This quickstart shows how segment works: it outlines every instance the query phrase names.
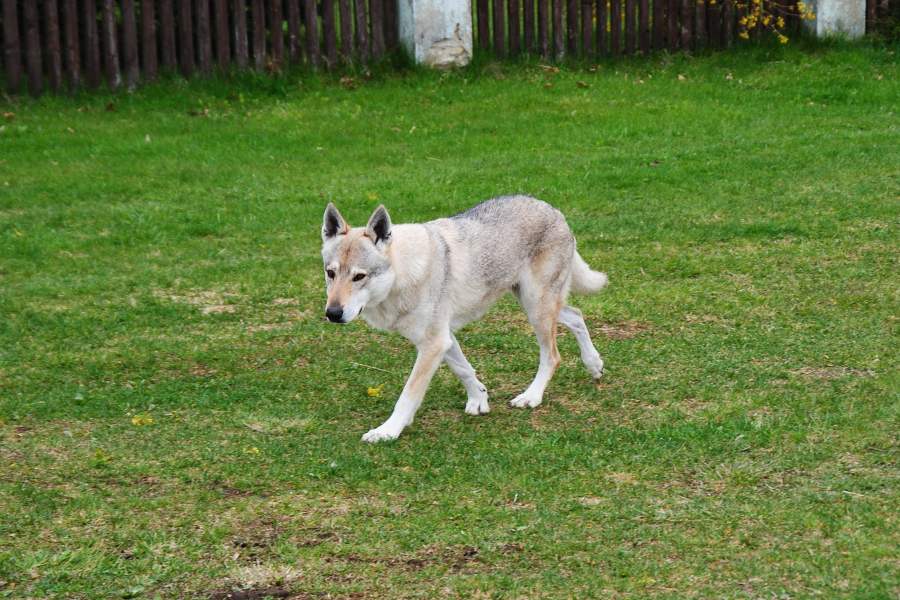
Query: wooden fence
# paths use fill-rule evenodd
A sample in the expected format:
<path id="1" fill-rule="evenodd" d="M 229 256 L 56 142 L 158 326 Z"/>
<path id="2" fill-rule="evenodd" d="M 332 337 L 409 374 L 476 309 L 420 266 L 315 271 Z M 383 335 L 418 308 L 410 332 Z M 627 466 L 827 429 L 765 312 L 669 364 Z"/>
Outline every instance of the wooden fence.
<path id="1" fill-rule="evenodd" d="M 730 47 L 741 33 L 738 21 L 745 13 L 749 0 L 523 0 L 473 0 L 473 18 L 477 47 L 499 57 L 516 55 L 525 52 L 540 55 L 550 60 L 568 55 L 578 57 L 618 56 L 623 54 L 646 53 L 657 50 L 680 51 Z M 867 31 L 889 13 L 889 2 L 899 0 L 867 0 Z M 792 31 L 800 27 L 799 18 L 793 16 L 796 0 L 782 0 L 773 12 L 785 16 L 787 30 Z M 764 32 L 757 30 L 753 35 L 759 37 Z"/>
<path id="2" fill-rule="evenodd" d="M 26 88 L 32 95 L 108 85 L 111 89 L 133 88 L 142 80 L 153 80 L 161 70 L 178 71 L 186 77 L 236 67 L 276 72 L 287 65 L 303 64 L 315 68 L 334 68 L 342 65 L 379 60 L 398 44 L 397 0 L 0 0 L 0 34 L 4 51 L 0 54 L 6 89 L 13 96 Z M 734 42 L 747 0 L 471 0 L 476 47 L 500 58 L 529 52 L 546 58 L 612 56 L 665 49 L 672 51 L 728 47 Z M 867 26 L 871 27 L 889 14 L 889 3 L 899 0 L 867 0 Z M 790 29 L 798 26 L 796 19 L 788 21 Z"/>
<path id="3" fill-rule="evenodd" d="M 351 62 L 366 62 L 380 59 L 397 45 L 397 3 L 391 0 L 1 0 L 0 33 L 3 42 L 2 65 L 7 92 L 14 94 L 21 92 L 26 83 L 30 94 L 99 87 L 104 81 L 111 89 L 134 88 L 141 80 L 153 80 L 161 69 L 180 72 L 186 77 L 235 67 L 274 71 L 293 64 L 330 68 Z"/>

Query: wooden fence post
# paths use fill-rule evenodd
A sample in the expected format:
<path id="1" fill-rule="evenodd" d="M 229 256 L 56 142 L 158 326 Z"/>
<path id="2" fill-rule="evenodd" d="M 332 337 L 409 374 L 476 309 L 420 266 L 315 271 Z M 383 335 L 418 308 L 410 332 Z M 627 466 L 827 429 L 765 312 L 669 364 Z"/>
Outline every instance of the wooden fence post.
<path id="1" fill-rule="evenodd" d="M 567 31 L 566 40 L 566 49 L 570 56 L 577 57 L 578 49 L 578 0 L 568 0 L 566 8 L 566 27 Z"/>
<path id="2" fill-rule="evenodd" d="M 160 49 L 161 63 L 164 68 L 173 71 L 177 69 L 178 63 L 176 48 L 176 23 L 173 10 L 172 0 L 159 0 Z"/>
<path id="3" fill-rule="evenodd" d="M 302 48 L 300 28 L 300 9 L 299 0 L 288 0 L 287 5 L 288 41 L 288 55 L 289 59 L 292 63 L 297 64 L 301 61 L 302 55 Z M 346 2 L 350 0 L 342 0 Z"/>
<path id="4" fill-rule="evenodd" d="M 635 0 L 625 0 L 625 50 L 626 54 L 634 54 L 636 47 L 636 32 L 635 28 L 636 14 L 636 7 Z"/>
<path id="5" fill-rule="evenodd" d="M 47 74 L 48 86 L 52 92 L 58 92 L 62 84 L 62 61 L 60 41 L 59 13 L 57 0 L 44 0 L 45 46 L 47 53 Z"/>
<path id="6" fill-rule="evenodd" d="M 334 5 L 333 0 L 322 0 L 323 18 L 322 19 L 325 48 L 326 63 L 329 68 L 334 68 L 337 63 L 337 40 Z M 373 23 L 373 30 L 377 25 Z"/>
<path id="7" fill-rule="evenodd" d="M 276 69 L 283 69 L 284 61 L 284 45 L 282 4 L 282 0 L 270 0 L 269 9 L 268 27 L 270 40 L 270 51 L 271 59 Z"/>
<path id="8" fill-rule="evenodd" d="M 146 80 L 152 80 L 156 78 L 158 69 L 156 33 L 156 21 L 155 0 L 141 0 L 141 53 L 143 76 Z"/>
<path id="9" fill-rule="evenodd" d="M 318 18 L 315 0 L 304 0 L 304 13 L 306 29 L 307 58 L 310 65 L 315 68 L 319 65 L 320 61 L 319 32 L 318 34 Z M 358 3 L 365 7 L 365 0 L 358 0 Z M 363 20 L 365 17 L 365 12 L 363 7 Z"/>
<path id="10" fill-rule="evenodd" d="M 247 67 L 249 63 L 249 44 L 247 26 L 247 13 L 245 0 L 232 0 L 233 26 L 233 41 L 235 56 L 235 60 L 238 67 L 243 69 Z"/>
<path id="11" fill-rule="evenodd" d="M 352 13 L 350 4 L 350 0 L 339 0 L 340 25 L 341 37 L 341 60 L 346 64 L 351 63 L 353 52 L 353 28 Z"/>
<path id="12" fill-rule="evenodd" d="M 507 0 L 507 15 L 509 46 L 509 52 L 511 56 L 516 56 L 520 53 L 521 47 L 521 41 L 520 0 Z"/>
<path id="13" fill-rule="evenodd" d="M 381 59 L 385 53 L 384 24 L 383 0 L 369 0 L 370 12 L 370 32 L 372 48 L 372 55 L 375 60 Z"/>
<path id="14" fill-rule="evenodd" d="M 504 15 L 503 4 L 503 0 L 493 0 L 492 9 L 492 18 L 493 48 L 494 54 L 498 57 L 502 57 L 506 56 Z"/>
<path id="15" fill-rule="evenodd" d="M 653 14 L 653 50 L 662 50 L 665 46 L 666 25 L 665 14 L 665 0 L 653 0 L 653 6 L 652 10 Z"/>
<path id="16" fill-rule="evenodd" d="M 3 0 L 3 19 L 4 61 L 7 90 L 14 95 L 18 93 L 21 85 L 22 59 L 21 52 L 21 40 L 18 27 L 17 0 Z"/>
<path id="17" fill-rule="evenodd" d="M 101 81 L 101 73 L 99 41 L 99 37 L 96 5 L 95 0 L 83 0 L 84 16 L 85 67 L 87 85 L 91 88 L 95 88 L 99 86 Z"/>
<path id="18" fill-rule="evenodd" d="M 597 0 L 597 38 L 596 42 L 597 48 L 597 52 L 599 56 L 605 56 L 609 54 L 608 44 L 607 27 L 608 19 L 607 0 Z"/>
<path id="19" fill-rule="evenodd" d="M 622 27 L 621 4 L 621 0 L 611 0 L 610 5 L 610 36 L 611 56 L 618 57 L 621 52 L 621 33 Z"/>
<path id="20" fill-rule="evenodd" d="M 534 53 L 535 49 L 535 4 L 534 0 L 525 0 L 522 9 L 523 33 L 523 51 L 526 53 Z"/>
<path id="21" fill-rule="evenodd" d="M 220 70 L 227 70 L 230 64 L 231 50 L 230 46 L 229 15 L 227 0 L 215 0 L 214 6 L 215 10 L 216 50 L 217 63 Z"/>
<path id="22" fill-rule="evenodd" d="M 66 71 L 70 90 L 75 91 L 80 85 L 80 52 L 78 19 L 77 0 L 64 0 L 63 7 L 64 54 Z"/>
<path id="23" fill-rule="evenodd" d="M 112 90 L 120 89 L 122 81 L 119 61 L 118 38 L 118 29 L 116 19 L 116 11 L 115 0 L 103 0 L 102 11 L 102 34 L 104 70 L 106 75 L 107 83 Z"/>
<path id="24" fill-rule="evenodd" d="M 592 0 L 581 0 L 581 38 L 582 56 L 586 58 L 594 55 L 594 47 L 592 38 L 593 26 L 593 5 Z"/>
<path id="25" fill-rule="evenodd" d="M 122 0 L 121 4 L 122 26 L 122 42 L 123 50 L 122 54 L 124 69 L 126 86 L 128 90 L 132 90 L 136 88 L 140 79 L 140 70 L 138 52 L 137 27 L 136 20 L 135 5 L 134 0 Z"/>
<path id="26" fill-rule="evenodd" d="M 550 58 L 549 23 L 549 17 L 548 0 L 538 0 L 538 27 L 539 47 L 540 54 L 545 60 Z"/>
<path id="27" fill-rule="evenodd" d="M 694 0 L 681 0 L 682 5 L 681 26 L 681 49 L 687 51 L 691 50 L 693 43 L 693 22 L 695 12 L 692 5 Z"/>
<path id="28" fill-rule="evenodd" d="M 184 77 L 188 78 L 193 75 L 195 66 L 194 57 L 193 29 L 191 4 L 191 0 L 182 0 L 178 2 L 179 38 L 178 52 L 181 71 Z"/>
<path id="29" fill-rule="evenodd" d="M 212 51 L 211 28 L 210 11 L 209 0 L 195 0 L 195 12 L 198 64 L 200 71 L 204 74 L 209 74 L 212 69 Z"/>
<path id="30" fill-rule="evenodd" d="M 553 30 L 554 52 L 554 59 L 561 59 L 565 53 L 564 39 L 564 29 L 562 11 L 563 0 L 552 0 L 553 16 Z"/>
<path id="31" fill-rule="evenodd" d="M 355 0 L 356 12 L 355 10 L 356 22 L 356 33 L 357 51 L 360 61 L 364 63 L 368 61 L 369 55 L 369 47 L 367 19 L 366 4 L 366 0 Z"/>
<path id="32" fill-rule="evenodd" d="M 639 46 L 641 53 L 645 55 L 649 53 L 650 47 L 650 38 L 651 34 L 650 27 L 650 11 L 649 0 L 639 0 Z"/>
<path id="33" fill-rule="evenodd" d="M 40 32 L 37 2 L 23 2 L 23 13 L 25 33 L 26 55 L 26 64 L 29 91 L 33 96 L 38 96 L 43 92 L 42 69 L 42 55 L 40 41 Z"/>
<path id="34" fill-rule="evenodd" d="M 252 40 L 253 55 L 254 65 L 257 70 L 263 70 L 265 66 L 266 55 L 265 30 L 265 21 L 263 0 L 251 0 Z"/>

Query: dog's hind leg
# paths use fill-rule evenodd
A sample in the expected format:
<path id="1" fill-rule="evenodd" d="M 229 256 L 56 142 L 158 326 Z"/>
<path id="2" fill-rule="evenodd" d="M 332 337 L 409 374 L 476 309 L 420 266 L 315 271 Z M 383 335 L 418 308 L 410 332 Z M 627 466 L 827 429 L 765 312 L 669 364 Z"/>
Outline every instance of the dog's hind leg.
<path id="1" fill-rule="evenodd" d="M 527 286 L 520 284 L 519 298 L 535 331 L 540 348 L 540 361 L 538 371 L 533 381 L 523 393 L 509 402 L 512 407 L 536 407 L 542 403 L 544 391 L 560 361 L 560 356 L 556 345 L 557 319 L 563 302 L 561 291 L 551 291 L 533 290 L 538 295 L 536 299 L 527 287 L 535 288 L 534 284 Z"/>
<path id="2" fill-rule="evenodd" d="M 476 415 L 485 414 L 490 411 L 487 391 L 484 385 L 478 380 L 474 369 L 463 354 L 456 337 L 451 334 L 452 345 L 444 356 L 444 360 L 453 372 L 460 380 L 465 388 L 468 398 L 465 410 L 467 414 Z"/>
<path id="3" fill-rule="evenodd" d="M 582 362 L 595 381 L 597 381 L 603 374 L 604 363 L 600 355 L 594 346 L 580 310 L 574 307 L 566 306 L 561 310 L 558 318 L 559 322 L 569 329 L 574 334 L 580 349 Z"/>

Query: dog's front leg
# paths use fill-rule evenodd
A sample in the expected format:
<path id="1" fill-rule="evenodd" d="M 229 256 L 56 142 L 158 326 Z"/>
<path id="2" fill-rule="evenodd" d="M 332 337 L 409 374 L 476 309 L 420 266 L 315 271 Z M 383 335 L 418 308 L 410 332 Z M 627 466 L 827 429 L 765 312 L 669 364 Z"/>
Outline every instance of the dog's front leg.
<path id="1" fill-rule="evenodd" d="M 418 354 L 411 374 L 405 385 L 390 417 L 380 426 L 363 435 L 362 440 L 368 442 L 376 442 L 396 439 L 407 425 L 412 423 L 416 412 L 422 401 L 431 379 L 442 361 L 445 354 L 452 344 L 449 332 L 437 337 L 430 338 L 417 346 Z"/>

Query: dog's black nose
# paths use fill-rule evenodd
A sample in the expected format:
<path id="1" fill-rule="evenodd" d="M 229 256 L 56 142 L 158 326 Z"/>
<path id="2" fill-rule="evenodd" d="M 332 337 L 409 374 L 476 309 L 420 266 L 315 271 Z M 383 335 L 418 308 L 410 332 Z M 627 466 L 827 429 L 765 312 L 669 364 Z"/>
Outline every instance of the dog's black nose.
<path id="1" fill-rule="evenodd" d="M 326 316 L 329 321 L 336 323 L 342 322 L 343 309 L 340 307 L 327 307 L 326 312 Z"/>

